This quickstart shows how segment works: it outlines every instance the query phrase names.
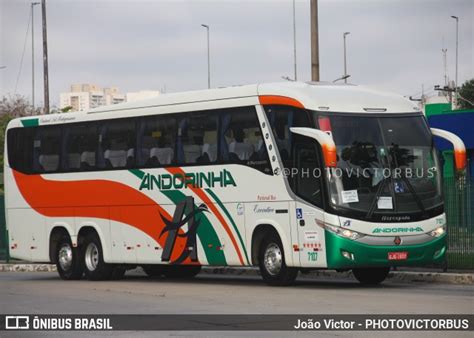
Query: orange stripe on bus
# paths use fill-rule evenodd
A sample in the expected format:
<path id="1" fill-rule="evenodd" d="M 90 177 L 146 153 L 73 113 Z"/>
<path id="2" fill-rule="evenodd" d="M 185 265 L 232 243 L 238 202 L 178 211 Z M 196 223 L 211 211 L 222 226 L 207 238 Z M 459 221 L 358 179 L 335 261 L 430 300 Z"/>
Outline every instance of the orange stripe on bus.
<path id="1" fill-rule="evenodd" d="M 304 108 L 303 104 L 297 100 L 289 97 L 284 96 L 272 95 L 262 95 L 260 96 L 259 97 L 259 101 L 261 105 L 282 105 L 291 106 L 299 108 Z"/>
<path id="2" fill-rule="evenodd" d="M 40 175 L 26 175 L 13 170 L 16 183 L 20 192 L 29 205 L 39 213 L 48 217 L 78 217 L 108 219 L 130 225 L 144 232 L 164 247 L 167 235 L 159 236 L 165 225 L 161 218 L 160 214 L 170 220 L 172 219 L 168 212 L 149 197 L 126 185 L 118 182 L 103 180 L 60 181 L 46 180 Z M 185 248 L 186 238 L 177 236 L 171 258 L 171 262 L 177 259 Z M 189 257 L 182 263 L 187 264 L 193 264 Z M 181 229 L 179 233 L 184 233 Z"/>

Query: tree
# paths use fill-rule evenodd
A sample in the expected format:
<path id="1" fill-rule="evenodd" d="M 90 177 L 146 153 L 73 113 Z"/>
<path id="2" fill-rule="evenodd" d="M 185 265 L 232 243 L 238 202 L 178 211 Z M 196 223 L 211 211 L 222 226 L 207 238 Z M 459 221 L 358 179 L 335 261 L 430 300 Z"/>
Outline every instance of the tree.
<path id="1" fill-rule="evenodd" d="M 460 109 L 473 109 L 474 107 L 474 78 L 469 80 L 468 80 L 463 84 L 458 93 L 459 95 L 459 99 L 458 104 Z"/>
<path id="2" fill-rule="evenodd" d="M 39 108 L 34 109 L 26 98 L 20 95 L 13 96 L 3 96 L 0 102 L 0 115 L 5 115 L 5 114 L 9 115 L 13 117 L 18 117 L 41 114 L 42 108 L 38 107 Z"/>
<path id="3" fill-rule="evenodd" d="M 0 144 L 2 145 L 0 155 L 0 171 L 3 170 L 3 164 L 4 160 L 3 155 L 3 147 L 5 140 L 5 131 L 8 124 L 13 118 L 32 115 L 36 115 L 41 112 L 41 108 L 33 109 L 33 108 L 27 99 L 19 95 L 14 96 L 5 96 L 1 99 L 0 104 Z"/>

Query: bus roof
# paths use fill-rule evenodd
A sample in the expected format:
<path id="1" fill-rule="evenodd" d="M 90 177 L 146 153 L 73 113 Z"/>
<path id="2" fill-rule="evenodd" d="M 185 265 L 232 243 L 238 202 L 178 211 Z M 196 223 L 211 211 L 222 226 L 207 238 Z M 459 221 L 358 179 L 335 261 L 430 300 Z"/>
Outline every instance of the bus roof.
<path id="1" fill-rule="evenodd" d="M 237 86 L 221 88 L 166 94 L 161 95 L 155 98 L 140 101 L 100 107 L 90 111 L 90 113 L 112 111 L 136 108 L 144 108 L 148 106 L 161 106 L 196 102 L 222 100 L 265 95 L 272 96 L 281 96 L 288 97 L 297 101 L 307 109 L 318 110 L 324 110 L 336 112 L 359 113 L 376 112 L 399 113 L 410 113 L 420 110 L 414 103 L 400 95 L 376 90 L 368 87 L 348 84 L 337 84 L 321 82 L 293 82 L 284 82 Z"/>
<path id="2" fill-rule="evenodd" d="M 110 113 L 114 116 L 119 115 L 129 114 L 128 110 L 139 110 L 154 107 L 176 106 L 182 104 L 213 102 L 213 107 L 217 107 L 215 103 L 222 102 L 222 107 L 227 106 L 226 100 L 238 99 L 238 102 L 246 102 L 246 104 L 257 104 L 263 96 L 271 99 L 264 102 L 271 103 L 273 98 L 278 97 L 290 98 L 289 102 L 297 103 L 298 106 L 313 110 L 322 111 L 350 113 L 412 113 L 421 111 L 415 104 L 400 95 L 379 91 L 368 87 L 349 84 L 337 84 L 321 82 L 310 82 L 306 83 L 286 81 L 287 82 L 270 83 L 236 86 L 212 89 L 164 94 L 154 98 L 138 101 L 98 107 L 87 111 L 73 112 L 65 114 L 42 115 L 53 118 L 57 116 L 57 122 L 71 120 L 80 120 L 87 116 L 89 120 L 97 113 Z M 111 118 L 109 114 L 105 116 L 97 116 L 93 118 Z M 31 121 L 32 117 L 26 117 L 19 120 L 27 119 Z M 13 122 L 12 126 L 17 125 Z"/>

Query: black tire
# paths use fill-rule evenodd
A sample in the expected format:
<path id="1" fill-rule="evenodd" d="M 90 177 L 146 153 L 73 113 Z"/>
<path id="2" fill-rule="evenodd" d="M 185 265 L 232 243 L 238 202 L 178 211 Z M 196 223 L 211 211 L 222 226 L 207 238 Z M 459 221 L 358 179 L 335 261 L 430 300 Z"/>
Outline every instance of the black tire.
<path id="1" fill-rule="evenodd" d="M 56 248 L 55 258 L 56 260 L 56 265 L 59 276 L 64 280 L 80 280 L 84 272 L 81 255 L 81 251 L 77 247 L 73 247 L 71 240 L 68 234 L 64 233 L 60 238 Z"/>
<path id="2" fill-rule="evenodd" d="M 88 280 L 92 280 L 96 281 L 101 280 L 107 280 L 111 279 L 113 273 L 114 267 L 113 265 L 105 263 L 103 259 L 103 252 L 101 243 L 99 237 L 94 233 L 90 233 L 85 237 L 82 253 L 83 260 L 84 264 L 84 269 L 85 275 Z"/>
<path id="3" fill-rule="evenodd" d="M 293 284 L 297 276 L 298 270 L 292 267 L 288 267 L 285 262 L 284 250 L 279 236 L 276 233 L 272 232 L 265 236 L 260 246 L 258 260 L 259 258 L 259 268 L 264 282 L 272 286 L 287 286 Z M 265 263 L 265 256 L 267 252 L 269 259 L 272 255 L 274 260 L 276 260 L 275 268 L 272 271 Z"/>
<path id="4" fill-rule="evenodd" d="M 360 268 L 352 270 L 354 276 L 361 284 L 366 285 L 376 285 L 381 283 L 385 280 L 389 273 L 390 269 L 389 267 L 385 267 L 381 268 Z"/>
<path id="5" fill-rule="evenodd" d="M 163 273 L 166 278 L 173 279 L 189 279 L 195 277 L 201 270 L 201 266 L 199 265 L 167 265 L 163 267 L 165 268 Z"/>
<path id="6" fill-rule="evenodd" d="M 150 277 L 159 277 L 163 275 L 164 273 L 164 271 L 165 265 L 153 264 L 149 264 L 151 265 L 143 265 L 142 267 L 146 274 Z"/>

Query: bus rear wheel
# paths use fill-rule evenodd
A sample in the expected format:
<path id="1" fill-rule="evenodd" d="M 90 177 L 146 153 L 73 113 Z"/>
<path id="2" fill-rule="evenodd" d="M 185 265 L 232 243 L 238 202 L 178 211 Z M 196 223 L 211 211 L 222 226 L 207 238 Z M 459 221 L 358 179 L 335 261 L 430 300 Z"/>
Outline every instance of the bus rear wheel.
<path id="1" fill-rule="evenodd" d="M 286 266 L 283 247 L 280 239 L 278 235 L 272 232 L 270 235 L 265 237 L 260 247 L 259 254 L 259 266 L 262 277 L 265 283 L 274 286 L 285 286 L 293 284 L 296 278 L 298 271 L 297 269 Z"/>
<path id="2" fill-rule="evenodd" d="M 376 285 L 381 283 L 385 280 L 389 273 L 390 269 L 389 267 L 384 267 L 382 268 L 360 268 L 352 270 L 353 274 L 358 281 L 362 284 L 367 285 Z"/>
<path id="3" fill-rule="evenodd" d="M 199 265 L 165 265 L 164 268 L 163 273 L 166 278 L 173 279 L 189 279 L 195 277 L 201 270 L 201 266 Z"/>
<path id="4" fill-rule="evenodd" d="M 94 233 L 89 233 L 84 240 L 83 251 L 84 269 L 86 278 L 89 280 L 106 280 L 111 279 L 114 273 L 114 266 L 110 264 L 105 263 L 103 257 L 103 252 L 101 243 L 99 237 Z"/>
<path id="5" fill-rule="evenodd" d="M 56 264 L 58 273 L 63 280 L 79 280 L 82 276 L 84 272 L 82 261 L 80 255 L 80 251 L 77 247 L 73 247 L 70 238 L 67 234 L 63 234 L 60 239 L 57 246 L 56 255 Z"/>

